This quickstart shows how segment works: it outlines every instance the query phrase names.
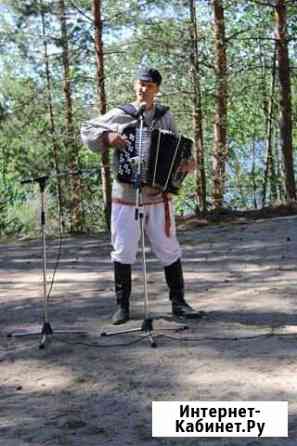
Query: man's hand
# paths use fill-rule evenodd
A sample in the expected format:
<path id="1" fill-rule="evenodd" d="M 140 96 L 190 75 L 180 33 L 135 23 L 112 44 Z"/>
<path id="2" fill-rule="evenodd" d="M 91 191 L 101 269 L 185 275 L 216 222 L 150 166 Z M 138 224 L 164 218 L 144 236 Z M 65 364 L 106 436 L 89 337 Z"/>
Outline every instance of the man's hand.
<path id="1" fill-rule="evenodd" d="M 193 158 L 182 162 L 178 168 L 178 172 L 179 171 L 183 173 L 191 173 L 195 170 L 196 164 L 195 160 Z"/>
<path id="2" fill-rule="evenodd" d="M 127 146 L 128 142 L 128 138 L 124 135 L 114 132 L 108 132 L 105 137 L 106 139 L 106 145 L 114 147 L 120 149 Z"/>

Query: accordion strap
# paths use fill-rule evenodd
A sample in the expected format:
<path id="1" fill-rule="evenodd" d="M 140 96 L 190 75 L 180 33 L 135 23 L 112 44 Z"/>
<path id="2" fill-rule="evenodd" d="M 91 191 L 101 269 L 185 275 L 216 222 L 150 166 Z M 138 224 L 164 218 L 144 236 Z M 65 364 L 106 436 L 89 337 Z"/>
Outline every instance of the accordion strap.
<path id="1" fill-rule="evenodd" d="M 155 111 L 153 119 L 154 123 L 155 122 L 159 120 L 168 112 L 169 108 L 170 107 L 159 105 L 161 104 L 156 104 Z"/>
<path id="2" fill-rule="evenodd" d="M 121 110 L 127 114 L 131 116 L 136 119 L 138 118 L 138 115 L 136 107 L 132 104 L 130 103 L 117 107 Z"/>

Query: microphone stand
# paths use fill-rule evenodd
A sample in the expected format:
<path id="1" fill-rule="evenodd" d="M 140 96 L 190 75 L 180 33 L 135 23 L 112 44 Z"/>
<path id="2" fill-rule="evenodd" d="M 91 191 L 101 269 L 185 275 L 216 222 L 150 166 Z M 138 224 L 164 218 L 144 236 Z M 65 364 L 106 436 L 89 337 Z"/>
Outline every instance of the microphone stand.
<path id="1" fill-rule="evenodd" d="M 151 347 L 155 348 L 157 345 L 153 335 L 153 318 L 150 313 L 150 307 L 148 294 L 146 261 L 144 229 L 144 209 L 142 188 L 143 170 L 145 161 L 144 158 L 143 136 L 144 122 L 144 106 L 141 106 L 138 116 L 139 122 L 139 133 L 137 173 L 136 173 L 134 182 L 136 190 L 135 215 L 135 220 L 139 222 L 141 238 L 142 261 L 144 294 L 144 318 L 141 327 L 137 328 L 118 331 L 107 332 L 103 331 L 100 336 L 110 336 L 136 332 L 144 332 L 144 337 L 148 338 Z M 189 327 L 185 325 L 179 324 L 172 328 L 166 328 L 166 330 L 183 330 Z"/>
<path id="2" fill-rule="evenodd" d="M 23 184 L 35 182 L 39 183 L 40 193 L 41 215 L 42 252 L 42 266 L 43 288 L 43 324 L 40 330 L 28 332 L 12 332 L 8 334 L 8 337 L 15 337 L 40 336 L 40 341 L 39 348 L 41 349 L 45 347 L 49 338 L 54 334 L 64 335 L 69 334 L 86 335 L 87 333 L 81 330 L 53 330 L 49 321 L 48 308 L 48 301 L 49 297 L 47 293 L 47 264 L 46 241 L 46 224 L 45 201 L 46 186 L 50 175 L 47 175 L 20 182 Z M 62 176 L 66 174 L 58 174 Z"/>

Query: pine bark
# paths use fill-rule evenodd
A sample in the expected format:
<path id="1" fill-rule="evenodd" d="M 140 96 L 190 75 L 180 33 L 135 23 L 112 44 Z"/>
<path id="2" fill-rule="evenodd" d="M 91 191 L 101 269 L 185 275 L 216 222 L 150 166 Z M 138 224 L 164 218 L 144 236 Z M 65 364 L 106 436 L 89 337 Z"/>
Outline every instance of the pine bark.
<path id="1" fill-rule="evenodd" d="M 68 39 L 66 16 L 65 15 L 65 5 L 64 0 L 59 0 L 58 4 L 59 12 L 59 16 L 61 31 L 62 55 L 63 59 L 64 81 L 63 88 L 64 92 L 65 134 L 64 142 L 68 157 L 68 165 L 71 172 L 78 171 L 79 146 L 74 137 L 75 133 L 74 129 L 73 118 L 72 93 L 70 77 L 70 63 Z M 81 213 L 80 209 L 81 197 L 81 190 L 80 177 L 77 175 L 70 175 L 70 182 L 71 187 L 70 198 L 71 232 L 77 232 L 81 231 Z"/>
<path id="2" fill-rule="evenodd" d="M 274 108 L 275 85 L 276 83 L 276 52 L 274 52 L 272 67 L 272 71 L 271 88 L 270 96 L 268 100 L 268 107 L 266 111 L 266 163 L 264 175 L 263 190 L 263 195 L 262 206 L 264 207 L 266 203 L 267 187 L 269 181 L 270 181 L 271 199 L 274 202 L 277 198 L 277 188 L 276 181 L 275 162 L 273 150 L 273 130 Z"/>
<path id="3" fill-rule="evenodd" d="M 280 134 L 281 144 L 284 166 L 286 191 L 288 200 L 296 200 L 296 187 L 294 173 L 293 158 L 292 135 L 292 112 L 290 66 L 288 48 L 287 23 L 287 10 L 285 0 L 276 0 L 275 12 L 276 26 L 275 34 L 276 38 L 276 43 L 280 89 Z"/>
<path id="4" fill-rule="evenodd" d="M 214 138 L 213 161 L 213 189 L 212 193 L 213 199 L 213 204 L 215 208 L 219 208 L 223 206 L 226 175 L 226 163 L 228 156 L 227 131 L 227 67 L 226 44 L 225 33 L 224 10 L 222 0 L 212 0 L 214 15 L 214 32 L 215 54 L 216 88 L 216 109 L 214 119 Z"/>
<path id="5" fill-rule="evenodd" d="M 196 213 L 200 210 L 206 211 L 206 183 L 205 168 L 204 153 L 203 134 L 202 113 L 201 94 L 198 51 L 198 37 L 196 13 L 196 4 L 195 0 L 189 0 L 189 5 L 191 24 L 190 28 L 191 38 L 191 70 L 193 86 L 193 110 L 192 114 L 193 118 L 193 124 L 195 148 L 196 168 L 196 191 L 198 202 L 197 204 Z"/>
<path id="6" fill-rule="evenodd" d="M 97 99 L 99 111 L 100 114 L 105 114 L 107 110 L 107 106 L 105 86 L 104 65 L 103 31 L 103 23 L 101 13 L 102 3 L 101 5 L 101 0 L 93 0 L 93 10 L 95 30 L 95 42 L 96 64 Z M 111 208 L 111 197 L 112 193 L 110 168 L 109 151 L 108 149 L 102 154 L 101 163 L 102 161 L 101 170 L 101 180 L 103 193 L 104 211 L 106 224 L 108 228 L 110 228 Z"/>

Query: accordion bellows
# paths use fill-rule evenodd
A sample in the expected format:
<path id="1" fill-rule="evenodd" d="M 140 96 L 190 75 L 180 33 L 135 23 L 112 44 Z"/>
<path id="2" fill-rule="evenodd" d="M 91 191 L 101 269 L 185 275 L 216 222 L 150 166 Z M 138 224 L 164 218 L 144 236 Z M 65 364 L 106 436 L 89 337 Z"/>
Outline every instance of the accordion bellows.
<path id="1" fill-rule="evenodd" d="M 128 144 L 126 149 L 117 151 L 118 161 L 117 181 L 135 184 L 139 162 L 139 154 L 141 154 L 142 161 L 141 178 L 141 183 L 154 187 L 163 192 L 178 193 L 183 181 L 187 174 L 178 170 L 182 162 L 188 160 L 192 157 L 192 140 L 181 135 L 176 135 L 172 132 L 162 129 L 155 129 L 151 130 L 145 126 L 140 136 L 140 129 L 133 127 L 127 127 L 124 132 L 128 139 Z"/>

